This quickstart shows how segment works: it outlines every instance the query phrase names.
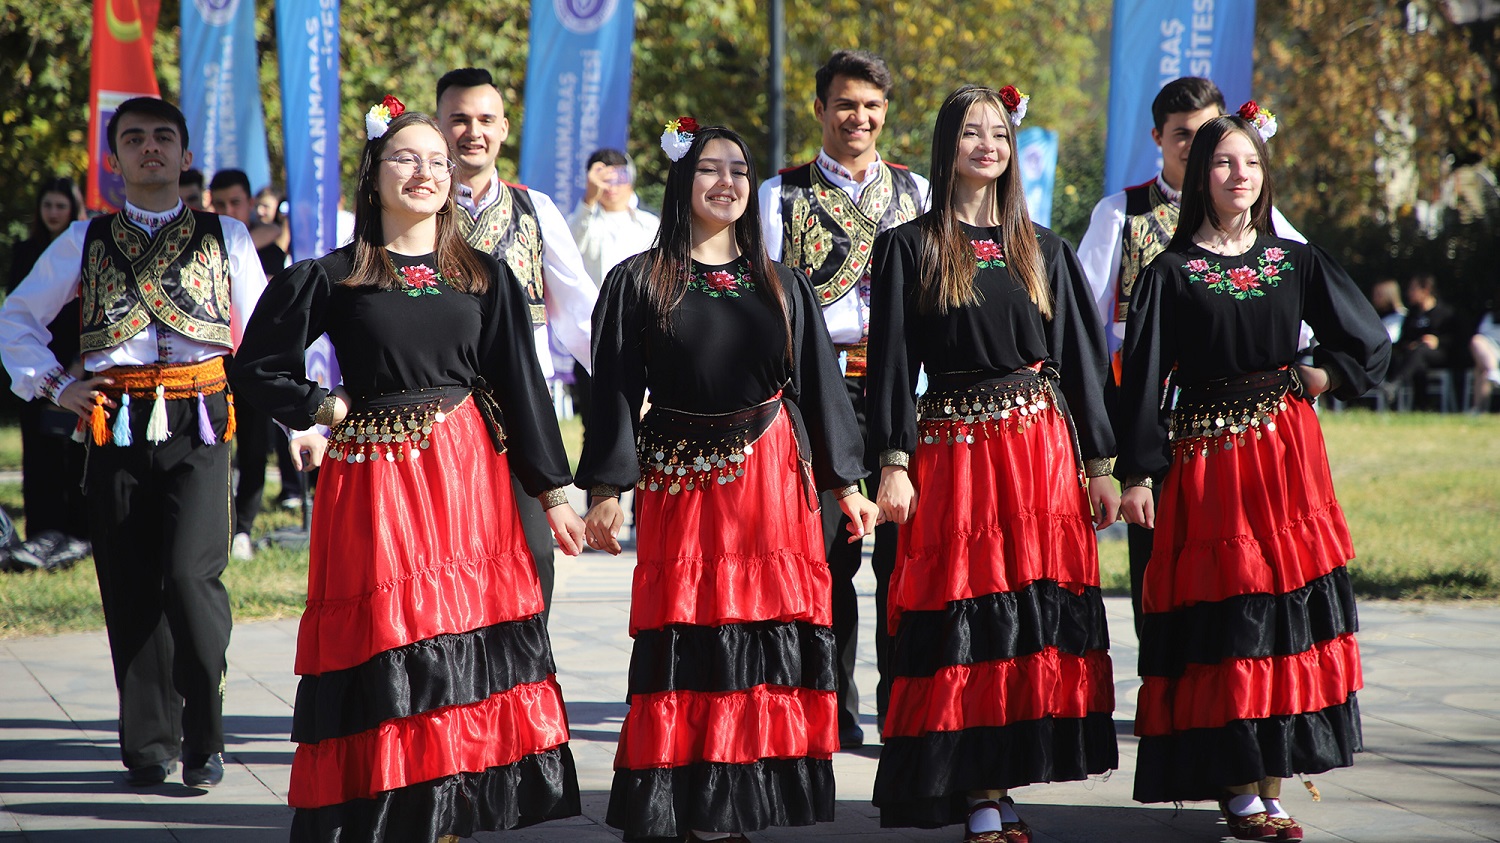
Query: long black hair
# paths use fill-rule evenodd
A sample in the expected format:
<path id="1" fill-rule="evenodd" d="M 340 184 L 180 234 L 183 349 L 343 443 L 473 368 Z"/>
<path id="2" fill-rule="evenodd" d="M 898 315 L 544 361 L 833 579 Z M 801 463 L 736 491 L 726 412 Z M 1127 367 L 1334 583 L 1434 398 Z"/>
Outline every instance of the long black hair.
<path id="1" fill-rule="evenodd" d="M 31 226 L 31 239 L 42 240 L 50 243 L 56 236 L 47 229 L 41 218 L 41 209 L 44 198 L 49 194 L 55 193 L 64 196 L 69 201 L 69 223 L 83 219 L 84 203 L 78 185 L 73 179 L 66 177 L 55 177 L 43 183 L 37 191 L 33 218 Z"/>
<path id="2" fill-rule="evenodd" d="M 1177 228 L 1167 248 L 1175 252 L 1180 252 L 1192 246 L 1198 231 L 1206 220 L 1217 230 L 1223 225 L 1208 190 L 1209 178 L 1217 145 L 1232 132 L 1238 132 L 1248 138 L 1256 150 L 1263 178 L 1261 192 L 1250 211 L 1250 225 L 1260 234 L 1275 234 L 1271 213 L 1274 199 L 1273 181 L 1269 165 L 1268 149 L 1258 130 L 1251 123 L 1236 115 L 1225 115 L 1207 121 L 1196 132 L 1186 165 L 1181 195 L 1181 209 Z"/>
<path id="3" fill-rule="evenodd" d="M 429 126 L 443 141 L 448 159 L 457 159 L 452 142 L 432 117 L 423 113 L 407 111 L 390 121 L 381 137 L 366 142 L 360 167 L 355 207 L 354 256 L 352 273 L 340 283 L 349 286 L 375 286 L 384 289 L 397 289 L 401 283 L 386 252 L 378 190 L 378 171 L 390 140 L 403 129 L 413 125 Z M 466 242 L 454 217 L 456 206 L 453 199 L 454 181 L 450 175 L 448 193 L 444 206 L 437 214 L 435 254 L 439 272 L 454 290 L 478 294 L 487 291 L 490 280 L 483 264 Z"/>
<path id="4" fill-rule="evenodd" d="M 659 325 L 664 332 L 670 330 L 670 315 L 686 293 L 692 267 L 692 189 L 698 163 L 708 142 L 717 139 L 728 140 L 737 146 L 746 162 L 748 196 L 745 211 L 733 224 L 736 243 L 742 255 L 750 264 L 750 277 L 757 290 L 780 314 L 786 331 L 786 350 L 788 362 L 792 362 L 792 339 L 788 304 L 780 277 L 766 251 L 761 228 L 757 189 L 758 181 L 753 159 L 741 135 L 723 126 L 708 126 L 696 132 L 689 150 L 669 168 L 665 187 L 660 226 L 641 286 L 645 297 L 657 314 Z"/>

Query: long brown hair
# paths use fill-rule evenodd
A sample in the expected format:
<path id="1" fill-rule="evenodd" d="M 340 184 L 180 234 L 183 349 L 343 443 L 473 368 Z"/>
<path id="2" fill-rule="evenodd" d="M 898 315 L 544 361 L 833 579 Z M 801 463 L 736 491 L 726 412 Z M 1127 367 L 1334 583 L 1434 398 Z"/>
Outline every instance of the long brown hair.
<path id="1" fill-rule="evenodd" d="M 456 154 L 451 141 L 432 118 L 424 113 L 408 111 L 391 120 L 383 135 L 366 143 L 361 162 L 355 208 L 354 256 L 352 273 L 340 283 L 350 287 L 373 286 L 383 289 L 398 289 L 401 282 L 386 251 L 378 192 L 378 170 L 390 140 L 403 129 L 413 125 L 429 126 L 444 142 L 447 158 L 455 160 Z M 447 199 L 437 216 L 435 254 L 439 272 L 453 289 L 461 292 L 478 294 L 487 291 L 490 281 L 483 264 L 464 239 L 454 216 L 453 180 L 450 176 Z"/>
<path id="2" fill-rule="evenodd" d="M 751 278 L 760 294 L 780 313 L 786 332 L 786 355 L 789 364 L 793 363 L 792 338 L 788 304 L 779 276 L 765 249 L 761 227 L 754 159 L 740 135 L 725 127 L 709 126 L 697 131 L 687 153 L 670 167 L 665 186 L 660 226 L 653 251 L 649 253 L 647 273 L 641 284 L 644 297 L 657 314 L 659 327 L 665 332 L 670 330 L 670 314 L 684 298 L 691 272 L 692 224 L 692 189 L 698 162 L 708 141 L 719 139 L 729 140 L 739 148 L 747 167 L 748 196 L 745 211 L 734 224 L 735 239 L 741 253 L 749 261 Z"/>
<path id="3" fill-rule="evenodd" d="M 932 147 L 931 182 L 932 210 L 918 221 L 923 237 L 920 259 L 918 306 L 922 312 L 946 313 L 953 308 L 977 304 L 980 297 L 974 286 L 976 254 L 954 211 L 958 187 L 955 169 L 959 141 L 971 108 L 991 104 L 1005 120 L 1010 116 L 997 90 L 968 84 L 954 91 L 942 104 L 935 123 Z M 1010 153 L 1009 164 L 998 179 L 995 192 L 998 217 L 1001 222 L 1003 252 L 1008 269 L 1019 280 L 1045 319 L 1050 319 L 1053 311 L 1050 289 L 1037 242 L 1037 232 L 1029 217 L 1019 173 L 1020 164 L 1012 125 L 1006 134 Z"/>
<path id="4" fill-rule="evenodd" d="M 1217 147 L 1230 132 L 1238 132 L 1250 140 L 1260 162 L 1262 177 L 1261 193 L 1250 209 L 1250 226 L 1260 234 L 1275 234 L 1271 212 L 1274 199 L 1273 182 L 1268 160 L 1269 154 L 1266 144 L 1254 126 L 1237 115 L 1225 115 L 1207 121 L 1196 131 L 1185 168 L 1181 197 L 1181 209 L 1177 228 L 1168 246 L 1169 251 L 1180 252 L 1192 247 L 1199 230 L 1206 220 L 1216 229 L 1221 229 L 1222 222 L 1209 194 L 1209 176 Z"/>

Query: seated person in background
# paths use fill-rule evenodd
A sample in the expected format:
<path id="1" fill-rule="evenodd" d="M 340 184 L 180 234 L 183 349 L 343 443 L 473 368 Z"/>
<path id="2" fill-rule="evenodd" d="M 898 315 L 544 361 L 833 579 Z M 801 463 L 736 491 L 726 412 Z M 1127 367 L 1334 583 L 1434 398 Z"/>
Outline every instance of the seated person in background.
<path id="1" fill-rule="evenodd" d="M 1402 299 L 1399 283 L 1393 278 L 1385 278 L 1375 283 L 1371 290 L 1370 299 L 1386 330 L 1393 345 L 1399 340 L 1402 325 L 1406 315 L 1407 309 Z"/>
<path id="2" fill-rule="evenodd" d="M 1432 397 L 1427 395 L 1427 374 L 1429 370 L 1453 366 L 1453 349 L 1460 347 L 1461 333 L 1456 315 L 1452 308 L 1438 300 L 1436 279 L 1431 273 L 1418 273 L 1409 281 L 1406 292 L 1409 309 L 1394 347 L 1391 372 L 1383 387 L 1391 403 L 1402 386 L 1411 386 L 1414 396 L 1414 408 L 1423 410 L 1434 409 Z"/>
<path id="3" fill-rule="evenodd" d="M 1488 412 L 1495 387 L 1500 384 L 1500 307 L 1492 306 L 1482 318 L 1470 343 L 1470 349 L 1474 364 L 1473 397 L 1472 411 L 1478 413 Z"/>

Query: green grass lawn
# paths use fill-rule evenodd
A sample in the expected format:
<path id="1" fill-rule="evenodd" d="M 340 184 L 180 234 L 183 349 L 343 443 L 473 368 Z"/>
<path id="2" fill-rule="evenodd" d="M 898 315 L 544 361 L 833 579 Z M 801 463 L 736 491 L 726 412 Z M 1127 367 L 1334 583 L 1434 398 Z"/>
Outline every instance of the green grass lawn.
<path id="1" fill-rule="evenodd" d="M 1500 416 L 1381 414 L 1354 411 L 1323 416 L 1336 487 L 1354 539 L 1357 559 L 1349 566 L 1357 594 L 1367 597 L 1418 599 L 1500 598 Z M 102 623 L 92 565 L 86 560 L 67 572 L 0 575 L 0 638 L 100 628 Z M 306 551 L 269 548 L 257 550 L 254 560 L 231 563 L 225 577 L 238 621 L 295 616 L 302 610 L 306 576 Z M 1102 582 L 1113 593 L 1128 593 L 1125 541 L 1102 541 L 1100 549 Z M 274 473 L 268 482 L 266 511 L 256 524 L 256 538 L 300 522 L 300 514 L 277 507 Z M 0 470 L 19 467 L 19 437 L 14 427 L 0 429 Z M 0 502 L 19 522 L 21 507 L 20 485 L 0 482 Z M 563 438 L 576 465 L 582 429 L 575 419 L 563 422 Z"/>

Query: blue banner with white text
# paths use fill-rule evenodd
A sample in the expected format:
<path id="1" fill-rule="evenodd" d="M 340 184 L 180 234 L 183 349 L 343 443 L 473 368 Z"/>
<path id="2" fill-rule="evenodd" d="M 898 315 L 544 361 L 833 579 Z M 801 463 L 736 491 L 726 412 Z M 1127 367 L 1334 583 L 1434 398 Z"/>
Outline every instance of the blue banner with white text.
<path id="1" fill-rule="evenodd" d="M 1016 135 L 1017 152 L 1023 188 L 1030 218 L 1034 223 L 1050 228 L 1058 155 L 1058 132 L 1038 127 L 1027 127 Z"/>
<path id="2" fill-rule="evenodd" d="M 339 0 L 278 0 L 276 12 L 289 214 L 292 260 L 318 258 L 337 247 L 336 226 L 340 186 L 339 125 Z"/>
<path id="3" fill-rule="evenodd" d="M 1206 77 L 1217 83 L 1231 111 L 1252 97 L 1251 82 L 1255 16 L 1255 0 L 1114 0 L 1104 193 L 1110 194 L 1152 178 L 1161 168 L 1160 150 L 1152 138 L 1151 102 L 1164 84 L 1184 76 Z"/>
<path id="4" fill-rule="evenodd" d="M 246 172 L 253 192 L 269 185 L 271 177 L 259 81 L 254 0 L 183 0 L 180 11 L 181 105 L 187 122 L 195 166 L 209 177 L 221 169 L 239 169 Z"/>
<path id="5" fill-rule="evenodd" d="M 566 217 L 586 191 L 586 159 L 603 146 L 625 150 L 630 110 L 631 51 L 635 4 L 629 0 L 533 0 L 530 27 L 530 49 L 525 87 L 526 105 L 519 160 L 519 181 L 550 196 Z"/>

